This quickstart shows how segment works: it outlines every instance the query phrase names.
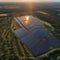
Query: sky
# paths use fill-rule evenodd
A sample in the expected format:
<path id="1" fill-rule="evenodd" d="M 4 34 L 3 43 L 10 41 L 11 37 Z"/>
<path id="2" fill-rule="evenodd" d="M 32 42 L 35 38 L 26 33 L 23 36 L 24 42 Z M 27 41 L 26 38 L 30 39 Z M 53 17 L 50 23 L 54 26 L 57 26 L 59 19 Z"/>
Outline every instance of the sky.
<path id="1" fill-rule="evenodd" d="M 0 0 L 0 2 L 60 2 L 60 0 Z"/>

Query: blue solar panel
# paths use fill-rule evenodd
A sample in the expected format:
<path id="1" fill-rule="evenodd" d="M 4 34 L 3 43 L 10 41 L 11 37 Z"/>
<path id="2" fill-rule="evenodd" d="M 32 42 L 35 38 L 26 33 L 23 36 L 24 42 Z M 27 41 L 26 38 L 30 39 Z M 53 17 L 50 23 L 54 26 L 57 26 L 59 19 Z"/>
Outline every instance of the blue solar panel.
<path id="1" fill-rule="evenodd" d="M 20 38 L 24 37 L 25 36 L 29 33 L 28 31 L 22 28 L 19 29 L 13 32 L 17 35 L 15 36 L 18 36 Z"/>
<path id="2" fill-rule="evenodd" d="M 50 42 L 52 46 L 56 47 L 60 47 L 60 41 L 56 39 L 53 35 L 48 35 L 47 40 L 48 38 L 49 44 Z"/>
<path id="3" fill-rule="evenodd" d="M 27 47 L 31 50 L 34 56 L 37 56 L 38 54 L 42 54 L 44 50 L 44 52 L 48 51 L 48 48 L 51 46 L 49 45 L 48 41 L 44 41 L 44 39 L 46 37 L 47 34 L 44 34 L 44 36 L 40 34 L 42 34 L 42 32 L 37 31 L 25 37 L 25 38 L 20 39 L 22 40 L 23 43 L 25 43 Z M 48 44 L 48 46 L 46 44 Z M 45 50 L 46 49 L 46 51 Z M 36 52 L 36 51 L 38 51 Z M 45 45 L 46 45 L 46 46 Z M 48 46 L 49 46 L 49 47 Z M 46 48 L 47 47 L 47 48 Z M 45 49 L 44 48 L 45 48 Z M 41 51 L 41 52 L 40 51 Z"/>
<path id="4" fill-rule="evenodd" d="M 60 47 L 60 41 L 56 40 L 56 38 L 52 35 L 51 35 L 49 30 L 47 30 L 43 23 L 40 22 L 39 19 L 33 18 L 35 17 L 30 17 L 30 19 L 32 22 L 30 24 L 26 25 L 25 26 L 24 21 L 21 21 L 26 28 L 30 31 L 31 31 L 31 33 L 26 30 L 22 29 L 24 28 L 16 30 L 15 33 L 16 34 L 18 38 L 20 38 L 21 41 L 30 49 L 34 56 L 38 56 L 42 54 L 47 52 L 47 50 L 48 52 L 51 46 L 58 47 Z M 21 20 L 20 17 L 19 19 Z M 36 22 L 37 22 L 37 23 L 36 24 Z"/>
<path id="5" fill-rule="evenodd" d="M 39 26 L 41 28 L 45 28 L 45 27 L 39 20 L 35 20 L 37 19 L 31 16 L 30 17 L 30 24 L 26 25 L 24 21 L 25 21 L 22 16 L 22 18 L 18 18 L 23 24 L 27 29 L 31 30 L 31 28 L 33 28 L 37 26 L 38 27 Z"/>

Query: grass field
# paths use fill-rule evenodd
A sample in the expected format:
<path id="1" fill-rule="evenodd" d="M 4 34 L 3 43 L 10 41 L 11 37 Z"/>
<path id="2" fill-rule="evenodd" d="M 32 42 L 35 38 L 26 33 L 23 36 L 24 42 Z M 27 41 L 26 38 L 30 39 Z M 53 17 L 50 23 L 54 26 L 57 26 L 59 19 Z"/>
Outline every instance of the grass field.
<path id="1" fill-rule="evenodd" d="M 28 48 L 26 48 L 26 46 L 17 38 L 16 37 L 12 31 L 10 27 L 11 26 L 11 22 L 12 18 L 10 17 L 2 17 L 4 18 L 0 18 L 0 59 L 5 60 L 23 60 L 27 58 L 27 57 L 31 57 L 27 59 L 29 60 L 30 59 L 34 59 L 33 55 L 32 54 Z"/>
<path id="2" fill-rule="evenodd" d="M 8 16 L 8 14 L 0 14 L 0 17 L 4 16 Z"/>

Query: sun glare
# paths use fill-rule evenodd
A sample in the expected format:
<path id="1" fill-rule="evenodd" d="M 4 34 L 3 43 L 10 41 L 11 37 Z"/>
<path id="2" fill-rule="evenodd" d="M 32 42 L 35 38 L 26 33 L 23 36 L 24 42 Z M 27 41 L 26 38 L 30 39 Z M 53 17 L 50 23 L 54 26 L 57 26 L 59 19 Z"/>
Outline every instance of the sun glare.
<path id="1" fill-rule="evenodd" d="M 25 24 L 28 24 L 30 21 L 29 16 L 26 16 L 25 19 Z"/>
<path id="2" fill-rule="evenodd" d="M 26 20 L 28 21 L 29 20 L 29 16 L 26 16 Z"/>

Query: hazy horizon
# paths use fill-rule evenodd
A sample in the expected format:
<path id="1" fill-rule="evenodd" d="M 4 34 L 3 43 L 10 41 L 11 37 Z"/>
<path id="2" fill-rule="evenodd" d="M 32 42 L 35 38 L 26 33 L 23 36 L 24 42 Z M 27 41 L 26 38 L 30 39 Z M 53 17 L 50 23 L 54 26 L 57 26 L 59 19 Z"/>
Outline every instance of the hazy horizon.
<path id="1" fill-rule="evenodd" d="M 60 0 L 0 0 L 0 2 L 60 2 Z"/>

